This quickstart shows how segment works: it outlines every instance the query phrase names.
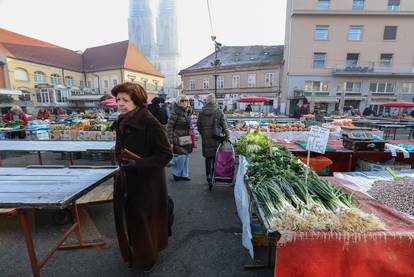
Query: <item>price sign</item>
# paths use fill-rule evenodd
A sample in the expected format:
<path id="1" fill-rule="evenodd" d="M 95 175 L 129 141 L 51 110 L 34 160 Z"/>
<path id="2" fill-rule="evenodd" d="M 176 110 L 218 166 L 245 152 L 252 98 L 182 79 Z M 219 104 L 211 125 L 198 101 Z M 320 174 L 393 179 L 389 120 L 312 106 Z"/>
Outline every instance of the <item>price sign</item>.
<path id="1" fill-rule="evenodd" d="M 326 148 L 329 137 L 329 129 L 323 128 L 316 126 L 312 126 L 309 135 L 307 142 L 306 150 L 323 154 L 325 153 Z"/>

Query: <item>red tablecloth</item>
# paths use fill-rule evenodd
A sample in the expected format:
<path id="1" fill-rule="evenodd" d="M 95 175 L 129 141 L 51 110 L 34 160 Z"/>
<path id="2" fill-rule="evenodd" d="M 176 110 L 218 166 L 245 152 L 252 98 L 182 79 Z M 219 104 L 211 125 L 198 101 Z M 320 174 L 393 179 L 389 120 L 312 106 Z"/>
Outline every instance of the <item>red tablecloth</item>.
<path id="1" fill-rule="evenodd" d="M 372 237 L 360 238 L 357 241 L 331 238 L 324 238 L 324 233 L 314 234 L 304 233 L 304 238 L 299 238 L 294 241 L 288 242 L 283 245 L 278 246 L 275 270 L 275 277 L 333 277 L 337 276 L 344 277 L 414 277 L 414 221 L 404 215 L 384 206 L 376 201 L 359 192 L 354 194 L 361 206 L 362 210 L 377 215 L 386 225 L 387 230 L 383 232 L 371 232 Z M 332 182 L 340 185 L 338 180 L 330 178 Z"/>

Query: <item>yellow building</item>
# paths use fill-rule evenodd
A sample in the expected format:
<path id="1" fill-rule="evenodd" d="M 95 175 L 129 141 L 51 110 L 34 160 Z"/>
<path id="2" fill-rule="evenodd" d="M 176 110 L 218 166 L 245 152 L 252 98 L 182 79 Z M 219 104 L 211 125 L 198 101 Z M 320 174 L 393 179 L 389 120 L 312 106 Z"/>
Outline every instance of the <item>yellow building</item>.
<path id="1" fill-rule="evenodd" d="M 53 107 L 58 106 L 69 109 L 81 110 L 98 108 L 100 98 L 105 94 L 109 94 L 112 87 L 121 82 L 130 81 L 142 84 L 151 96 L 155 96 L 162 87 L 164 78 L 158 70 L 128 41 L 124 41 L 86 49 L 84 53 L 74 51 L 15 33 L 0 28 L 0 88 L 22 91 L 22 95 L 18 97 L 19 102 L 12 102 L 26 108 L 28 112 L 34 112 L 34 109 L 42 107 Z M 13 105 L 11 103 L 0 103 L 0 108 Z"/>

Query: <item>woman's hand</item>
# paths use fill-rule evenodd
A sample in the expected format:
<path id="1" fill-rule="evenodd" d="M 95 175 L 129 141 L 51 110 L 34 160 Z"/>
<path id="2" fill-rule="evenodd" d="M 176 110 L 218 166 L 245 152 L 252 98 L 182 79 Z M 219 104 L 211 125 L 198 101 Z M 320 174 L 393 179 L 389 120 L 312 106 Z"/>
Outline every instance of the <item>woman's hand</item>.
<path id="1" fill-rule="evenodd" d="M 124 169 L 128 171 L 136 169 L 136 161 L 131 159 L 122 159 L 121 162 L 121 167 L 126 168 Z"/>

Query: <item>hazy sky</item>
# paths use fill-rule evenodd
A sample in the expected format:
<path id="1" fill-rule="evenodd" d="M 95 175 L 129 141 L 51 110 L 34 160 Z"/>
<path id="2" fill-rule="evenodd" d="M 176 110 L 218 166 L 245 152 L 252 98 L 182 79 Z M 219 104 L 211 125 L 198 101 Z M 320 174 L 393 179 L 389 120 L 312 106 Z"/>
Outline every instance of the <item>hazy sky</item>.
<path id="1" fill-rule="evenodd" d="M 0 0 L 0 27 L 74 50 L 84 50 L 89 47 L 120 41 L 128 39 L 128 8 L 129 0 L 72 0 L 68 1 L 56 0 Z M 286 0 L 210 0 L 210 6 L 212 14 L 213 26 L 218 41 L 225 45 L 271 45 L 284 44 L 284 32 Z M 180 61 L 180 68 L 187 67 L 197 62 L 212 52 L 214 48 L 210 38 L 211 34 L 207 8 L 207 0 L 177 0 L 178 6 L 178 22 L 179 42 L 181 54 Z M 155 17 L 158 0 L 151 0 Z"/>

